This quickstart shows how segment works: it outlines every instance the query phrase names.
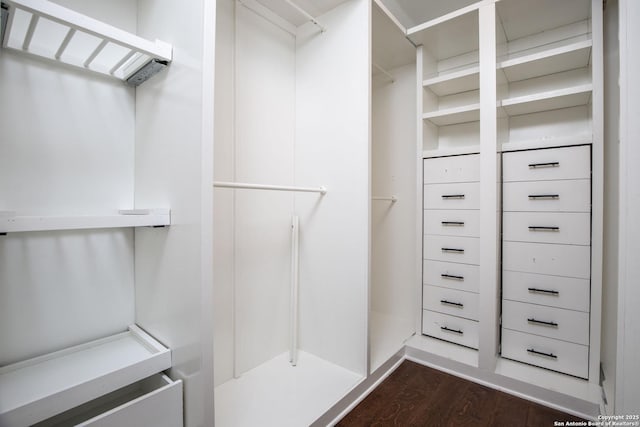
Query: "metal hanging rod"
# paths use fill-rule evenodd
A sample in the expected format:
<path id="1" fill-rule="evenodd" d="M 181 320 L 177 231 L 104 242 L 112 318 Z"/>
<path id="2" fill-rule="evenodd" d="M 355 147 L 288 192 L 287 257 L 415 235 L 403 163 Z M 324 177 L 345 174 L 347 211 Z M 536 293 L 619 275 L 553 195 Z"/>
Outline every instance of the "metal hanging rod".
<path id="1" fill-rule="evenodd" d="M 319 23 L 315 18 L 315 17 L 310 14 L 292 1 L 293 0 L 285 0 L 286 4 L 287 3 L 293 8 L 312 22 L 314 25 L 318 26 L 323 34 L 326 30 L 326 28 Z"/>
<path id="2" fill-rule="evenodd" d="M 393 75 L 381 67 L 377 64 L 376 63 L 372 63 L 373 66 L 388 77 L 389 77 L 392 83 L 395 82 L 395 79 Z"/>
<path id="3" fill-rule="evenodd" d="M 372 200 L 377 201 L 389 201 L 392 203 L 393 203 L 397 202 L 398 198 L 394 195 L 386 197 L 372 197 Z"/>
<path id="4" fill-rule="evenodd" d="M 217 181 L 213 183 L 214 187 L 223 188 L 248 189 L 264 190 L 283 191 L 306 192 L 312 192 L 321 193 L 321 195 L 325 195 L 327 193 L 327 189 L 323 186 L 317 187 L 308 187 L 286 186 L 271 185 L 255 184 L 244 183 L 224 182 Z"/>

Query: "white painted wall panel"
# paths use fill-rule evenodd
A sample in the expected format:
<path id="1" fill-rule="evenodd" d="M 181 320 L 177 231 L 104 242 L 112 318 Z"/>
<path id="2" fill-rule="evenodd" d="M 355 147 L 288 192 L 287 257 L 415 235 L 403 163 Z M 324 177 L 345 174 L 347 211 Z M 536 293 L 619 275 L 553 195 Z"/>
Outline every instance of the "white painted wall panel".
<path id="1" fill-rule="evenodd" d="M 352 0 L 319 17 L 328 30 L 321 34 L 313 24 L 304 24 L 298 30 L 296 68 L 296 129 L 295 180 L 297 185 L 325 185 L 330 192 L 322 198 L 306 195 L 295 195 L 296 211 L 300 216 L 300 332 L 302 349 L 353 371 L 364 374 L 366 369 L 369 237 L 369 176 L 370 154 L 369 150 L 370 48 L 370 1 Z"/>

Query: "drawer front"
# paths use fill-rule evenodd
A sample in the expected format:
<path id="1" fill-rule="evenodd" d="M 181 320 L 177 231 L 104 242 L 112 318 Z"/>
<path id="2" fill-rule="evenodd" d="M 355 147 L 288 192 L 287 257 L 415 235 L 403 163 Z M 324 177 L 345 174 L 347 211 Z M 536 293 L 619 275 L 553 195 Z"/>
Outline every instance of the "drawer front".
<path id="1" fill-rule="evenodd" d="M 478 321 L 478 294 L 476 293 L 461 291 L 448 288 L 442 288 L 434 286 L 423 286 L 423 309 L 461 317 L 471 320 Z"/>
<path id="2" fill-rule="evenodd" d="M 589 179 L 591 174 L 590 167 L 590 146 L 568 147 L 503 153 L 503 182 L 520 181 L 582 179 Z"/>
<path id="3" fill-rule="evenodd" d="M 583 378 L 588 378 L 588 347 L 580 345 L 510 330 L 502 328 L 502 356 L 507 358 Z"/>
<path id="4" fill-rule="evenodd" d="M 479 189 L 479 183 L 453 183 L 451 184 L 432 184 L 424 185 L 424 209 L 443 209 L 447 210 L 456 209 L 471 209 L 475 210 L 479 209 L 480 204 Z"/>
<path id="5" fill-rule="evenodd" d="M 503 217 L 503 240 L 513 241 L 581 245 L 590 245 L 590 213 L 556 212 L 504 212 Z"/>
<path id="6" fill-rule="evenodd" d="M 479 237 L 479 211 L 475 210 L 424 210 L 424 234 L 457 236 L 470 237 Z"/>
<path id="7" fill-rule="evenodd" d="M 511 271 L 544 274 L 578 278 L 590 279 L 590 246 L 560 245 L 503 241 L 503 269 Z"/>
<path id="8" fill-rule="evenodd" d="M 479 238 L 428 235 L 424 237 L 424 259 L 439 261 L 452 262 L 468 264 L 479 264 L 479 257 L 480 249 Z"/>
<path id="9" fill-rule="evenodd" d="M 507 271 L 503 271 L 502 282 L 503 299 L 509 300 L 586 312 L 590 312 L 590 280 L 565 277 Z"/>
<path id="10" fill-rule="evenodd" d="M 503 184 L 503 208 L 505 212 L 516 211 L 539 212 L 543 211 L 564 212 L 590 212 L 590 180 L 567 180 L 564 181 L 511 182 Z"/>
<path id="11" fill-rule="evenodd" d="M 423 284 L 430 285 L 478 293 L 479 288 L 479 266 L 464 264 L 425 260 L 423 263 Z"/>
<path id="12" fill-rule="evenodd" d="M 442 183 L 469 182 L 479 181 L 480 177 L 480 163 L 479 154 L 455 156 L 448 157 L 423 159 L 424 184 Z"/>
<path id="13" fill-rule="evenodd" d="M 519 302 L 503 300 L 502 311 L 502 324 L 504 328 L 566 341 L 584 345 L 589 345 L 589 313 Z"/>
<path id="14" fill-rule="evenodd" d="M 423 334 L 455 343 L 476 349 L 478 348 L 478 322 L 454 316 L 439 313 L 427 310 L 423 310 L 422 332 Z"/>

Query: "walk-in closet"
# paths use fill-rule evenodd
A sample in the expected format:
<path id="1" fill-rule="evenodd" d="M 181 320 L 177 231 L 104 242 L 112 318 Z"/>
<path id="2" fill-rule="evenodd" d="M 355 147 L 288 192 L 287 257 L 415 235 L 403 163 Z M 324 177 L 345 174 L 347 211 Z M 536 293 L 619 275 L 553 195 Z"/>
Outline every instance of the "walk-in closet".
<path id="1" fill-rule="evenodd" d="M 334 426 L 342 420 L 387 379 L 423 386 L 456 375 L 466 391 L 499 390 L 503 407 L 516 396 L 552 413 L 585 420 L 640 413 L 637 264 L 640 214 L 637 161 L 640 42 L 640 4 L 634 0 L 204 0 L 181 2 L 160 0 L 1 0 L 0 53 L 0 426 L 160 426 L 173 427 Z M 395 410 L 394 420 L 418 418 L 416 406 Z M 392 373 L 423 372 L 420 381 L 398 380 Z M 435 383 L 426 393 L 441 407 Z M 464 405 L 464 392 L 446 405 Z"/>

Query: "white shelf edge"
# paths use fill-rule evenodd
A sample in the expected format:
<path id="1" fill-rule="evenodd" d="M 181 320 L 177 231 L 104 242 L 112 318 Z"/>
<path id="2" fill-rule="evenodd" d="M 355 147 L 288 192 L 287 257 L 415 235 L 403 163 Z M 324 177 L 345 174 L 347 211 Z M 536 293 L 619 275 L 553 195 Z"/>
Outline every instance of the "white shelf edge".
<path id="1" fill-rule="evenodd" d="M 509 112 L 508 107 L 519 106 L 540 101 L 551 100 L 555 98 L 559 100 L 569 96 L 592 92 L 592 83 L 571 87 L 548 91 L 535 93 L 530 95 L 527 95 L 504 99 L 499 102 L 499 106 L 508 116 L 512 116 L 533 113 L 543 111 L 549 111 L 555 109 L 554 107 L 541 109 L 533 109 L 529 111 L 514 113 Z M 565 105 L 563 106 L 559 106 L 556 108 L 569 108 Z M 579 106 L 583 104 L 575 104 Z"/>
<path id="2" fill-rule="evenodd" d="M 531 54 L 527 54 L 517 57 L 499 62 L 497 68 L 499 69 L 503 69 L 539 60 L 561 55 L 567 53 L 576 51 L 587 48 L 592 47 L 592 39 L 576 42 L 570 44 Z"/>
<path id="3" fill-rule="evenodd" d="M 540 139 L 503 142 L 499 144 L 499 149 L 503 152 L 516 151 L 528 149 L 547 148 L 592 144 L 593 140 L 592 135 L 582 135 L 577 136 L 554 138 Z"/>
<path id="4" fill-rule="evenodd" d="M 467 105 L 428 112 L 422 115 L 423 120 L 428 120 L 438 126 L 443 126 L 463 123 L 475 121 L 479 120 L 480 103 Z M 468 119 L 466 118 L 460 121 L 454 119 L 457 116 L 461 116 L 476 112 L 478 113 L 478 118 Z"/>
<path id="5" fill-rule="evenodd" d="M 423 80 L 423 87 L 427 87 L 435 85 L 441 83 L 458 79 L 476 74 L 479 74 L 479 65 L 474 65 L 474 66 L 460 70 L 455 71 L 451 72 L 444 72 L 439 74 L 438 76 Z"/>
<path id="6" fill-rule="evenodd" d="M 466 154 L 478 154 L 480 151 L 479 145 L 470 145 L 468 146 L 454 147 L 433 149 L 429 150 L 423 150 L 422 158 L 428 158 L 450 156 Z"/>
<path id="7" fill-rule="evenodd" d="M 411 36 L 443 23 L 450 21 L 458 17 L 477 10 L 483 5 L 488 4 L 494 3 L 498 0 L 480 0 L 475 3 L 442 16 L 428 21 L 423 23 L 407 29 L 407 36 Z"/>
<path id="8" fill-rule="evenodd" d="M 0 425 L 31 425 L 157 373 L 171 367 L 171 350 L 165 347 L 137 326 L 131 325 L 128 331 L 0 368 L 0 415 Z M 117 353 L 134 349 L 135 355 Z M 82 379 L 78 377 L 78 370 L 84 370 Z M 108 359 L 111 366 L 103 367 L 107 361 L 99 358 Z M 68 377 L 77 376 L 65 382 Z M 66 368 L 68 375 L 63 375 Z M 24 395 L 32 391 L 31 395 Z"/>
<path id="9" fill-rule="evenodd" d="M 158 227 L 171 225 L 170 209 L 150 209 L 148 210 L 123 210 L 121 214 L 86 216 L 30 216 L 0 215 L 0 233 L 28 232 L 39 231 L 52 231 L 134 227 Z"/>

